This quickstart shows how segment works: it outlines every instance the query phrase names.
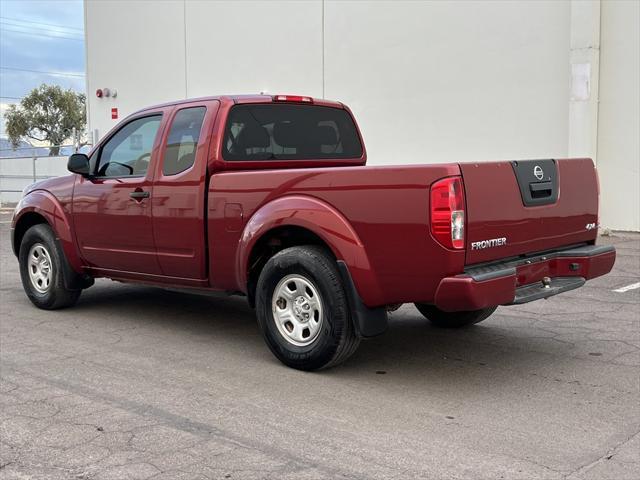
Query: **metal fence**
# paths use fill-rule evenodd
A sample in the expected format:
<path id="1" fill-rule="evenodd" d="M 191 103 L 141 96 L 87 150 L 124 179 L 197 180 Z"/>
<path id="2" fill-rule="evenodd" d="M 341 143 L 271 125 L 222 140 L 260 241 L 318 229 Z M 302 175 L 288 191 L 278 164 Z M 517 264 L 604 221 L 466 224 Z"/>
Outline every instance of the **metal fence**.
<path id="1" fill-rule="evenodd" d="M 29 185 L 39 180 L 64 175 L 67 173 L 66 167 L 68 154 L 55 156 L 42 155 L 42 149 L 32 149 L 33 154 L 28 156 L 6 157 L 0 156 L 0 205 L 16 203 L 20 198 L 22 190 Z M 74 147 L 65 145 L 60 147 Z"/>

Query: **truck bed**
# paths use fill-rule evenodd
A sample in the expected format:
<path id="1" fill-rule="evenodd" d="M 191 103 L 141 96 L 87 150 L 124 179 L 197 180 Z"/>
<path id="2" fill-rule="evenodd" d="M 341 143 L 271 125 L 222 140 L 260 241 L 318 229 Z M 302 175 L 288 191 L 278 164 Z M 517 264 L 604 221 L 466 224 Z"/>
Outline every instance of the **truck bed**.
<path id="1" fill-rule="evenodd" d="M 209 187 L 209 222 L 212 283 L 215 287 L 230 290 L 243 288 L 234 274 L 238 267 L 238 248 L 242 232 L 232 226 L 228 205 L 235 205 L 247 222 L 265 205 L 276 198 L 305 197 L 316 199 L 336 210 L 352 227 L 367 256 L 367 264 L 351 272 L 357 286 L 372 276 L 376 281 L 359 291 L 368 306 L 415 301 L 432 302 L 442 278 L 462 272 L 466 266 L 581 243 L 594 243 L 597 230 L 585 227 L 597 223 L 597 182 L 592 162 L 588 159 L 557 160 L 557 199 L 548 204 L 524 206 L 515 172 L 510 162 L 490 162 L 478 164 L 441 164 L 417 166 L 318 168 L 225 172 L 213 175 Z M 466 197 L 466 250 L 454 250 L 443 247 L 433 237 L 430 230 L 429 186 L 437 179 L 461 174 L 463 178 Z M 521 162 L 533 169 L 536 162 Z M 474 242 L 483 242 L 481 248 L 474 246 Z"/>

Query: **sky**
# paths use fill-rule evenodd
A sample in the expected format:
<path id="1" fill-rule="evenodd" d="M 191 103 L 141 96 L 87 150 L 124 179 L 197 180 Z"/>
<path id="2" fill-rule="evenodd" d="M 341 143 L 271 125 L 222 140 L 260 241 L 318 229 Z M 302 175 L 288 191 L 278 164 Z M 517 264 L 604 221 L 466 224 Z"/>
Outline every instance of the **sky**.
<path id="1" fill-rule="evenodd" d="M 31 90 L 43 83 L 55 84 L 81 92 L 85 91 L 84 15 L 82 0 L 0 0 L 0 114 L 3 114 L 8 104 L 16 102 Z M 0 120 L 0 136 L 4 136 L 4 119 Z"/>

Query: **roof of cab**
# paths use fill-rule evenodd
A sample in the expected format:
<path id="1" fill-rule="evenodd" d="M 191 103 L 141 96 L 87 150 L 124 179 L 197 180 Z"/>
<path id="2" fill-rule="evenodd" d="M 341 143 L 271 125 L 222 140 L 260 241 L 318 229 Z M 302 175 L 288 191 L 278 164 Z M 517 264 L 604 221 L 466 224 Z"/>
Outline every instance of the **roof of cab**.
<path id="1" fill-rule="evenodd" d="M 143 108 L 134 113 L 138 113 L 160 108 L 200 101 L 206 101 L 217 100 L 223 102 L 231 102 L 236 104 L 255 103 L 273 103 L 274 97 L 280 95 L 256 94 L 237 94 L 235 95 L 229 95 L 209 96 L 185 99 L 162 103 Z M 344 105 L 340 102 L 330 100 L 314 98 L 310 97 L 313 105 L 317 105 L 338 108 L 344 108 Z M 291 102 L 294 103 L 303 104 L 299 102 Z M 287 102 L 278 102 L 282 104 Z"/>

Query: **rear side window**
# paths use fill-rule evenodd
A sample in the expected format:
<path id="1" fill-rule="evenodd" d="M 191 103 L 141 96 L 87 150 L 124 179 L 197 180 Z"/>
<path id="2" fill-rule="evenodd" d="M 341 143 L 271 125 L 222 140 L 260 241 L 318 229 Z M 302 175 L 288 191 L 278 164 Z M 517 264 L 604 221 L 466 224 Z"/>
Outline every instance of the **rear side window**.
<path id="1" fill-rule="evenodd" d="M 328 159 L 336 159 L 359 158 L 362 154 L 362 146 L 354 123 L 348 112 L 343 109 L 310 105 L 272 104 L 247 104 L 234 106 L 229 113 L 223 144 L 223 159 L 234 161 Z"/>
<path id="2" fill-rule="evenodd" d="M 177 112 L 172 123 L 168 136 L 163 165 L 163 175 L 168 176 L 180 173 L 188 169 L 194 164 L 196 152 L 202 125 L 206 111 L 206 107 L 195 107 L 193 108 L 186 108 Z"/>

